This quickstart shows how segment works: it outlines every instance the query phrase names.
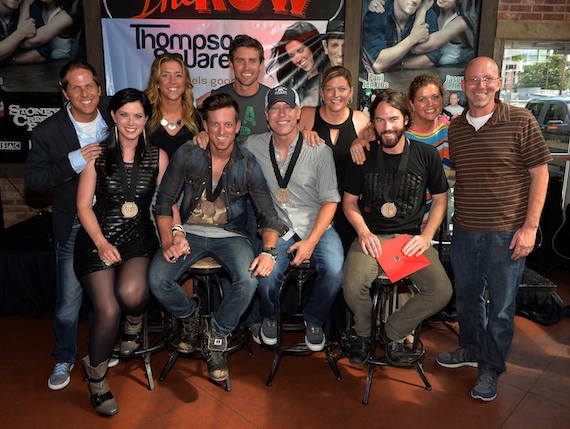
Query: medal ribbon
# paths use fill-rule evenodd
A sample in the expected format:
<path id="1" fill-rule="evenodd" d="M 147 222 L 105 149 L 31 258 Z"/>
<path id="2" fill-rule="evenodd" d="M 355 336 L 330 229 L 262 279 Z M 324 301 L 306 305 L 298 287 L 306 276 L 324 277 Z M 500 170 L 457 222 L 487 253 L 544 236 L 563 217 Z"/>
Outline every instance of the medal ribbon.
<path id="1" fill-rule="evenodd" d="M 131 177 L 130 184 L 135 186 L 130 187 L 127 177 L 125 164 L 123 161 L 121 156 L 118 163 L 119 167 L 119 173 L 121 177 L 122 187 L 126 202 L 135 202 L 135 191 L 138 180 L 140 161 L 140 157 L 137 153 L 135 156 L 131 173 Z"/>
<path id="2" fill-rule="evenodd" d="M 382 186 L 382 196 L 385 202 L 392 202 L 392 204 L 401 185 L 408 162 L 409 156 L 409 140 L 406 138 L 404 149 L 398 164 L 398 166 L 392 186 L 389 186 L 388 177 L 385 166 L 384 157 L 381 141 L 377 157 L 377 161 L 379 172 L 383 172 L 384 174 Z"/>
<path id="3" fill-rule="evenodd" d="M 294 168 L 299 156 L 302 147 L 303 139 L 302 135 L 299 131 L 299 137 L 298 139 L 284 178 L 281 176 L 277 162 L 274 147 L 273 138 L 272 136 L 269 145 L 270 156 L 273 168 L 278 184 L 280 188 L 286 188 L 289 182 Z"/>
<path id="4" fill-rule="evenodd" d="M 212 166 L 210 165 L 209 175 L 209 179 L 206 184 L 206 198 L 209 202 L 213 202 L 217 199 L 221 192 L 222 188 L 222 182 L 224 172 L 223 171 L 221 176 L 214 191 L 212 191 Z"/>

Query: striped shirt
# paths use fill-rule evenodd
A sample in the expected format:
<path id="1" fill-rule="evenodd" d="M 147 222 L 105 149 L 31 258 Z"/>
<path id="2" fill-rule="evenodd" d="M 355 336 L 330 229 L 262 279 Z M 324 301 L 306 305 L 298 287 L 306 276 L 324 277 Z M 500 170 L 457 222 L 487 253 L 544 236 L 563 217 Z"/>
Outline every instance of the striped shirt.
<path id="1" fill-rule="evenodd" d="M 450 161 L 448 137 L 449 120 L 445 116 L 440 116 L 437 120 L 435 124 L 430 130 L 426 131 L 415 129 L 413 125 L 410 128 L 406 133 L 406 136 L 411 139 L 436 147 L 440 156 L 446 177 L 450 177 Z M 429 217 L 429 213 L 433 200 L 429 191 L 426 187 L 426 210 L 420 227 L 422 231 Z"/>
<path id="2" fill-rule="evenodd" d="M 422 131 L 415 129 L 413 125 L 406 133 L 407 137 L 436 147 L 440 155 L 446 176 L 449 177 L 450 173 L 450 160 L 448 138 L 448 128 L 450 123 L 448 119 L 441 116 L 436 122 L 433 128 L 427 131 Z"/>
<path id="3" fill-rule="evenodd" d="M 504 104 L 495 98 L 496 108 L 488 122 L 477 131 L 466 121 L 466 111 L 451 123 L 449 130 L 450 155 L 452 166 L 456 171 L 454 225 L 464 229 L 478 231 L 504 231 L 515 230 L 521 227 L 525 221 L 530 183 L 529 170 L 549 162 L 552 158 L 534 116 L 526 109 Z"/>

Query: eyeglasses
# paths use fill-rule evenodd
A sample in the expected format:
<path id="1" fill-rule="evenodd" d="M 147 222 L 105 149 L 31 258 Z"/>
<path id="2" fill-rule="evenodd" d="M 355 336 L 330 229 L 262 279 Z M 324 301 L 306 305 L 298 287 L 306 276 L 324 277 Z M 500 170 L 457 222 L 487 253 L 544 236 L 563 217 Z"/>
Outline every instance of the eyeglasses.
<path id="1" fill-rule="evenodd" d="M 494 78 L 488 77 L 478 78 L 480 77 L 472 77 L 468 79 L 466 79 L 467 84 L 470 85 L 477 85 L 481 82 L 485 85 L 489 85 L 493 82 L 497 80 L 501 79 L 501 77 Z"/>

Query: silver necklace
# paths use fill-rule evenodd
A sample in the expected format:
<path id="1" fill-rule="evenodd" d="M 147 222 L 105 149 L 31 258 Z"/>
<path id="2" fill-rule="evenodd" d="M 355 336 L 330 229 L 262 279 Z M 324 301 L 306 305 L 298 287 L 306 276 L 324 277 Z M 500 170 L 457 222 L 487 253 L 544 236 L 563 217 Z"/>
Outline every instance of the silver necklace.
<path id="1" fill-rule="evenodd" d="M 181 126 L 182 122 L 182 119 L 177 120 L 179 121 L 173 122 L 169 122 L 164 118 L 162 118 L 160 124 L 165 127 L 167 127 L 171 130 L 174 130 L 176 127 Z"/>

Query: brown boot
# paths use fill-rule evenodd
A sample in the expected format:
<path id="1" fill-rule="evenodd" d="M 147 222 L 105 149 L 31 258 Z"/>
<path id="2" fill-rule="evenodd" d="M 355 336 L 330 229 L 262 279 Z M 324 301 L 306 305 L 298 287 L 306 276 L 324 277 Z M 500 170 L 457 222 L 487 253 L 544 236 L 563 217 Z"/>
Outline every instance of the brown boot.
<path id="1" fill-rule="evenodd" d="M 140 345 L 140 334 L 142 329 L 143 315 L 136 316 L 132 316 L 128 315 L 126 319 L 124 326 L 124 332 L 122 336 L 122 340 L 120 346 L 120 354 L 123 356 L 128 356 L 138 349 Z"/>
<path id="2" fill-rule="evenodd" d="M 112 416 L 118 413 L 118 405 L 111 392 L 105 377 L 108 363 L 106 360 L 102 362 L 95 368 L 90 365 L 89 355 L 83 359 L 85 369 L 87 374 L 87 379 L 92 396 L 91 397 L 92 404 L 98 413 L 105 416 Z"/>

